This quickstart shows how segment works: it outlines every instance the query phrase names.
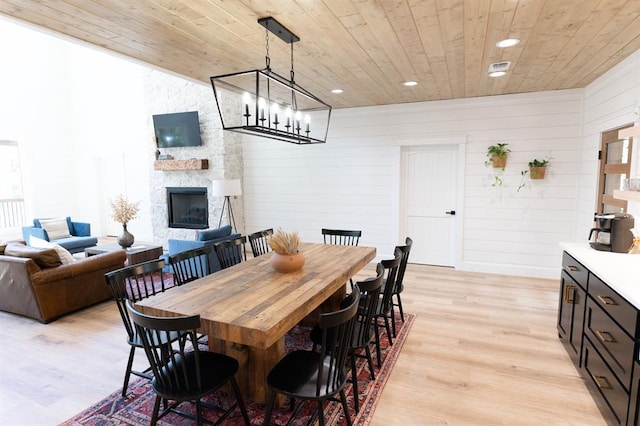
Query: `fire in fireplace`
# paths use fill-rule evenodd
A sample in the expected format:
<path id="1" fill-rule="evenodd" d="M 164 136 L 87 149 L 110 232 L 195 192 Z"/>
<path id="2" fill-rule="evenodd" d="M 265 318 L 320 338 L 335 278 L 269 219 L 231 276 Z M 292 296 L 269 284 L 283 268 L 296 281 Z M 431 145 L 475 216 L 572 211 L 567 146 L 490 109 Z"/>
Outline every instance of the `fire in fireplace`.
<path id="1" fill-rule="evenodd" d="M 169 228 L 208 229 L 208 211 L 207 188 L 189 187 L 190 188 L 180 187 L 167 187 L 168 223 Z"/>

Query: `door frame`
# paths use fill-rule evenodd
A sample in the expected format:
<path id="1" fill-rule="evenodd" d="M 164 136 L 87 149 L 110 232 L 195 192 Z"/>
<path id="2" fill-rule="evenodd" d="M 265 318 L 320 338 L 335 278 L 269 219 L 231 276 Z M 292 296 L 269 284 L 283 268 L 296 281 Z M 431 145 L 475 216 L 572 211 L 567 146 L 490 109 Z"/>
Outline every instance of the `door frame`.
<path id="1" fill-rule="evenodd" d="M 407 178 L 408 148 L 423 147 L 428 148 L 432 148 L 440 146 L 457 146 L 456 195 L 455 204 L 454 208 L 456 212 L 454 229 L 455 231 L 453 268 L 457 269 L 461 266 L 463 261 L 464 221 L 464 202 L 466 151 L 467 138 L 466 135 L 457 135 L 449 137 L 431 137 L 427 136 L 417 139 L 399 141 L 400 145 L 399 192 L 398 212 L 399 226 L 399 240 L 403 242 L 407 234 L 408 225 L 407 208 L 407 194 L 406 187 Z"/>

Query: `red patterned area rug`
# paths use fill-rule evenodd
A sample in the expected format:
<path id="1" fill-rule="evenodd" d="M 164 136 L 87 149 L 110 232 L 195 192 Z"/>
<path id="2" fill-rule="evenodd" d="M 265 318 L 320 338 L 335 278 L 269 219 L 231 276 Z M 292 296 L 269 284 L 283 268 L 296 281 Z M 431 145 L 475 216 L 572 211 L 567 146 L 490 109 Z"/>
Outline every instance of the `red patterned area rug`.
<path id="1" fill-rule="evenodd" d="M 375 352 L 375 345 L 371 344 L 376 379 L 372 381 L 364 358 L 357 358 L 358 382 L 360 409 L 356 416 L 353 406 L 353 388 L 349 382 L 345 389 L 353 425 L 368 425 L 384 387 L 393 368 L 415 318 L 414 314 L 406 314 L 404 323 L 396 316 L 397 337 L 393 341 L 393 345 L 389 345 L 384 327 L 381 327 L 382 367 L 378 370 Z M 122 398 L 119 390 L 65 422 L 62 426 L 134 425 L 149 424 L 155 399 L 155 395 L 149 380 L 140 379 L 130 384 L 127 398 Z M 309 328 L 297 326 L 286 335 L 285 344 L 287 350 L 300 349 L 310 349 Z M 334 402 L 327 402 L 324 409 L 326 425 L 347 425 L 340 403 Z M 252 425 L 264 425 L 265 405 L 247 400 L 245 402 Z M 282 408 L 274 410 L 271 420 L 271 425 L 285 425 L 291 414 L 288 402 Z M 191 425 L 196 421 L 171 413 L 158 421 L 158 425 Z M 204 399 L 209 402 L 227 407 L 234 399 L 222 391 L 218 391 Z M 295 420 L 296 425 L 306 424 L 315 406 L 308 403 Z M 235 426 L 244 424 L 238 409 L 222 424 Z M 214 422 L 219 413 L 204 409 L 204 416 Z M 181 409 L 187 412 L 193 412 L 193 404 L 187 402 L 180 405 Z"/>

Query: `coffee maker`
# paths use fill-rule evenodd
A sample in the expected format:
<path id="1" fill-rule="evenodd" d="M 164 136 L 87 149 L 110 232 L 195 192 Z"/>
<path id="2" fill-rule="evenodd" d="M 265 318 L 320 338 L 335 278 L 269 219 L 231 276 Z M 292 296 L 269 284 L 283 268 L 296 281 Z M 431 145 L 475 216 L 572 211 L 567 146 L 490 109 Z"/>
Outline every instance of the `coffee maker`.
<path id="1" fill-rule="evenodd" d="M 589 235 L 589 241 L 595 233 L 594 241 L 590 241 L 591 247 L 597 250 L 621 253 L 627 253 L 630 248 L 633 241 L 633 235 L 631 230 L 634 226 L 634 219 L 632 215 L 625 213 L 607 213 L 603 214 L 597 214 L 593 217 L 598 226 L 591 229 Z"/>

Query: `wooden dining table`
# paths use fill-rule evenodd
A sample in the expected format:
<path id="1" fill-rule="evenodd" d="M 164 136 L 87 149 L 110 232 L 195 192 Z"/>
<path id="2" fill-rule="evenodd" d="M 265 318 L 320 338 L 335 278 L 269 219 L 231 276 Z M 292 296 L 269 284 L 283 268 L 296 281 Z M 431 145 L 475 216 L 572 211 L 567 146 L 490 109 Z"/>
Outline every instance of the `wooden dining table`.
<path id="1" fill-rule="evenodd" d="M 302 321 L 323 311 L 335 308 L 346 293 L 346 282 L 376 257 L 376 251 L 373 247 L 302 243 L 299 250 L 305 257 L 305 264 L 300 270 L 287 273 L 278 272 L 270 266 L 270 253 L 257 257 L 140 301 L 135 304 L 143 313 L 159 316 L 201 315 L 201 331 L 209 337 L 209 350 L 230 355 L 239 360 L 240 366 L 237 378 L 244 395 L 256 402 L 265 403 L 267 394 L 266 377 L 270 370 L 285 355 L 285 334 Z"/>

